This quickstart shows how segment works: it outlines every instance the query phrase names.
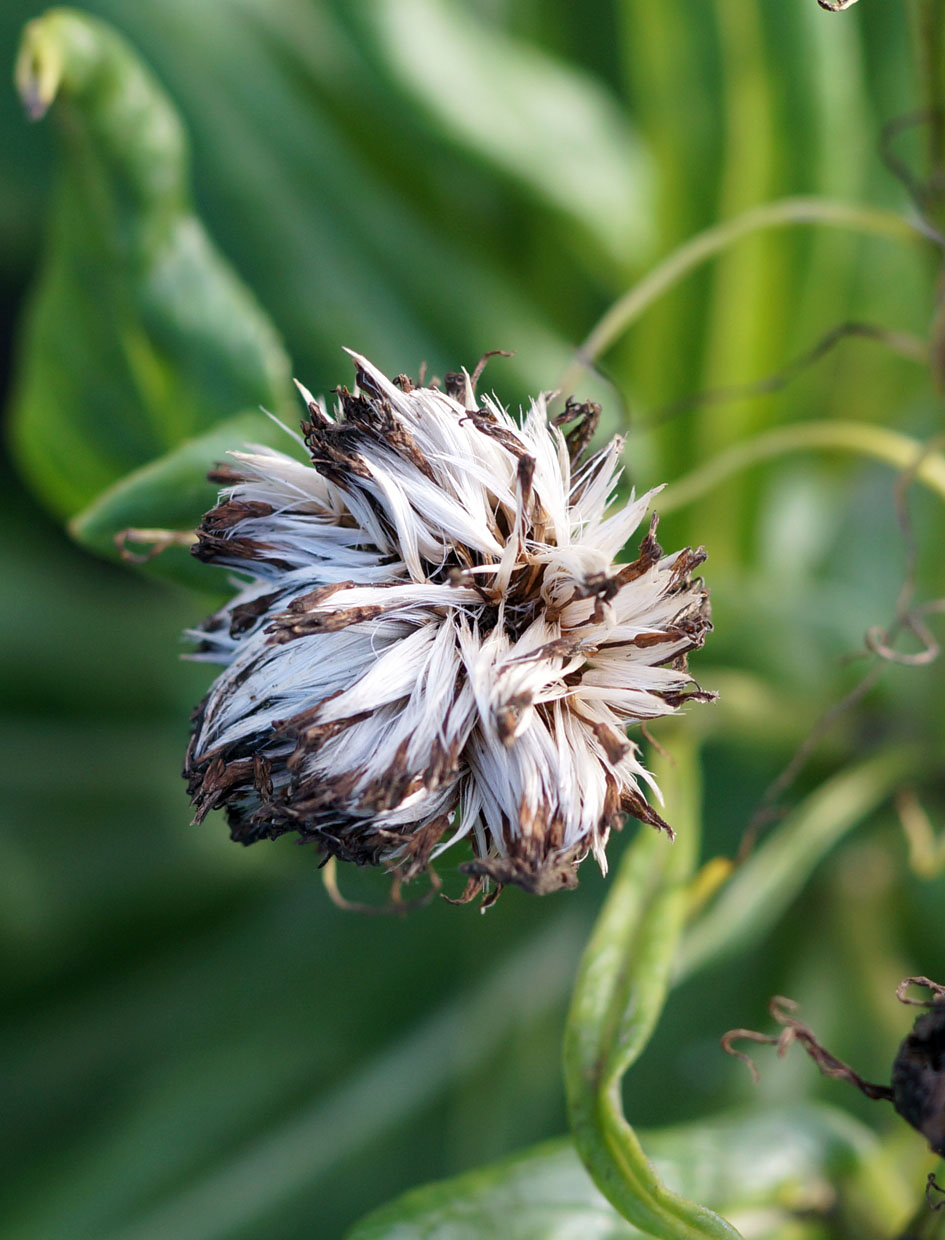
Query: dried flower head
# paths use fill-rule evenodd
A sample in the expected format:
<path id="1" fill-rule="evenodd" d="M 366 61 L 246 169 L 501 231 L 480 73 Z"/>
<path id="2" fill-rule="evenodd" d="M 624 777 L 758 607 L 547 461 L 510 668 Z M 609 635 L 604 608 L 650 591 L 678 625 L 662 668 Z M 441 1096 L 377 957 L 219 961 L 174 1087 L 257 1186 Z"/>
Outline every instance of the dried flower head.
<path id="1" fill-rule="evenodd" d="M 469 898 L 489 880 L 541 893 L 576 884 L 575 867 L 591 851 L 604 869 L 608 834 L 629 815 L 668 831 L 641 791 L 654 783 L 625 734 L 628 725 L 675 712 L 683 701 L 711 697 L 694 686 L 685 659 L 710 630 L 707 591 L 691 571 L 705 559 L 701 548 L 663 555 L 652 519 L 633 563 L 612 562 L 646 515 L 654 491 L 614 508 L 622 441 L 584 459 L 599 409 L 571 403 L 553 424 L 540 396 L 520 424 L 492 399 L 476 399 L 474 374 L 447 375 L 446 390 L 388 378 L 354 353 L 356 390 L 339 389 L 334 415 L 302 388 L 310 418 L 301 425 L 310 465 L 264 447 L 232 454 L 236 464 L 212 475 L 227 486 L 199 529 L 195 555 L 241 575 L 237 597 L 200 627 L 198 657 L 225 667 L 196 713 L 185 769 L 198 820 L 214 807 L 225 806 L 234 839 L 247 843 L 292 831 L 330 857 L 387 867 L 410 879 L 453 842 L 469 837 L 474 859 L 466 864 Z"/>

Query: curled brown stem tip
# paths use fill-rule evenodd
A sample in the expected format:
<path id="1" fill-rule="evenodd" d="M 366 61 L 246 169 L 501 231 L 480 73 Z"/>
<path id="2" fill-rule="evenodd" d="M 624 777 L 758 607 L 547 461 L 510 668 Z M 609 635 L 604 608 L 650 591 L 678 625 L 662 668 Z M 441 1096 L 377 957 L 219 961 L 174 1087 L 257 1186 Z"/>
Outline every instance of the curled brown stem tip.
<path id="1" fill-rule="evenodd" d="M 798 1042 L 817 1065 L 822 1074 L 849 1082 L 871 1099 L 892 1100 L 893 1095 L 890 1087 L 866 1081 L 851 1067 L 834 1056 L 822 1046 L 811 1029 L 793 1015 L 799 1007 L 796 1002 L 783 996 L 774 996 L 769 1003 L 769 1012 L 777 1024 L 781 1026 L 781 1034 L 769 1035 L 745 1029 L 731 1030 L 722 1037 L 721 1044 L 725 1051 L 746 1063 L 757 1083 L 758 1077 L 757 1068 L 748 1055 L 735 1049 L 732 1043 L 737 1040 L 747 1040 L 776 1046 L 779 1057 L 783 1057 L 793 1042 Z"/>
<path id="2" fill-rule="evenodd" d="M 924 976 L 906 977 L 899 985 L 896 992 L 897 997 L 901 1003 L 911 1006 L 930 1007 L 945 998 L 945 986 Z M 934 997 L 930 999 L 910 999 L 906 993 L 911 985 L 922 987 L 931 991 Z"/>

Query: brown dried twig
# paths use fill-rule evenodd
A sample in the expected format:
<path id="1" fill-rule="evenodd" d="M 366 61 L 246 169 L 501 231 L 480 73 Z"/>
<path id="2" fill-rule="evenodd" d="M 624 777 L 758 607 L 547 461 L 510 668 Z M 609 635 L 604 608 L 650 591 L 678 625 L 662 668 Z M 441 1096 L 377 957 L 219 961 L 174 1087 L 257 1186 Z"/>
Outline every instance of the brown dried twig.
<path id="1" fill-rule="evenodd" d="M 321 867 L 322 879 L 325 889 L 335 906 L 344 911 L 355 912 L 370 916 L 401 916 L 414 909 L 426 906 L 441 888 L 442 883 L 432 866 L 427 869 L 431 884 L 429 890 L 415 900 L 404 900 L 401 894 L 402 881 L 397 872 L 393 873 L 389 901 L 383 905 L 372 905 L 350 900 L 343 896 L 337 883 L 337 857 L 329 856 Z"/>
<path id="2" fill-rule="evenodd" d="M 919 215 L 918 225 L 929 238 L 940 246 L 945 246 L 945 236 L 928 220 L 928 215 L 934 212 L 941 198 L 941 170 L 936 171 L 926 179 L 917 176 L 895 149 L 895 141 L 903 133 L 919 127 L 928 128 L 932 137 L 942 127 L 945 117 L 942 110 L 937 108 L 927 108 L 893 118 L 883 128 L 879 143 L 879 155 L 887 169 L 906 189 Z"/>
<path id="3" fill-rule="evenodd" d="M 143 564 L 151 561 L 170 547 L 177 546 L 189 549 L 198 541 L 195 530 L 176 530 L 160 529 L 128 528 L 118 532 L 114 537 L 115 544 L 123 561 L 132 564 Z M 128 542 L 142 544 L 151 544 L 150 550 L 142 554 L 132 552 L 127 546 Z"/>
<path id="4" fill-rule="evenodd" d="M 733 1043 L 739 1039 L 776 1046 L 779 1057 L 784 1057 L 792 1043 L 798 1042 L 817 1065 L 822 1074 L 851 1083 L 869 1098 L 877 1100 L 892 1100 L 893 1095 L 891 1087 L 868 1082 L 851 1067 L 834 1056 L 823 1047 L 811 1029 L 793 1015 L 799 1007 L 796 1002 L 783 996 L 773 996 L 768 1005 L 769 1012 L 781 1029 L 781 1034 L 768 1035 L 755 1031 L 741 1028 L 728 1031 L 721 1039 L 722 1050 L 746 1064 L 756 1084 L 761 1080 L 756 1065 L 750 1056 L 734 1047 Z"/>
<path id="5" fill-rule="evenodd" d="M 945 1189 L 938 1182 L 934 1172 L 930 1172 L 927 1177 L 926 1192 L 926 1200 L 931 1210 L 937 1212 L 945 1207 L 945 1200 L 933 1201 L 933 1192 L 939 1193 L 945 1199 Z"/>
<path id="6" fill-rule="evenodd" d="M 494 349 L 485 352 L 480 359 L 470 377 L 471 386 L 474 393 L 479 380 L 488 362 L 492 357 L 499 356 L 509 358 L 513 356 L 515 352 L 498 349 Z"/>

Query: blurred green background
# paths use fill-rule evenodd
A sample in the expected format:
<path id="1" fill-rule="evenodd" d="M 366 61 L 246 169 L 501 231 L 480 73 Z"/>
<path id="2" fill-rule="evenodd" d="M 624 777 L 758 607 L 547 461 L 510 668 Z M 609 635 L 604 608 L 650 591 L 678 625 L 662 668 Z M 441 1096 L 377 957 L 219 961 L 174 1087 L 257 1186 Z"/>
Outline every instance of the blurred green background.
<path id="1" fill-rule="evenodd" d="M 510 889 L 486 916 L 442 903 L 387 922 L 339 912 L 323 892 L 315 856 L 284 841 L 241 851 L 219 818 L 192 828 L 179 771 L 190 709 L 207 688 L 209 669 L 179 661 L 182 630 L 205 614 L 222 582 L 207 568 L 201 596 L 100 560 L 73 544 L 8 463 L 3 466 L 1 722 L 4 799 L 1 846 L 3 1236 L 22 1240 L 209 1240 L 338 1236 L 363 1212 L 406 1188 L 464 1170 L 565 1129 L 558 1046 L 574 968 L 607 884 L 586 864 L 578 892 L 540 900 Z M 317 393 L 351 380 L 345 344 L 393 372 L 472 366 L 486 349 L 515 349 L 513 360 L 493 360 L 485 378 L 510 405 L 555 382 L 598 317 L 639 275 L 693 232 L 775 196 L 809 193 L 907 210 L 906 193 L 877 154 L 881 126 L 917 106 L 905 21 L 899 4 L 866 0 L 845 16 L 825 15 L 812 0 L 733 0 L 669 5 L 657 0 L 348 0 L 96 0 L 85 8 L 125 34 L 168 91 L 190 134 L 197 215 L 284 339 L 293 373 Z M 701 389 L 748 382 L 776 371 L 844 319 L 925 335 L 935 309 L 935 252 L 813 227 L 748 238 L 666 296 L 610 350 L 579 392 L 605 401 L 609 429 L 626 424 L 628 475 L 641 486 L 677 478 L 764 427 L 837 417 L 887 425 L 924 439 L 941 429 L 941 402 L 924 369 L 866 340 L 848 340 L 776 395 L 695 407 L 648 431 L 659 410 Z M 663 522 L 663 545 L 706 542 L 716 630 L 693 668 L 723 699 L 704 709 L 707 855 L 732 854 L 763 792 L 823 711 L 856 682 L 866 665 L 842 661 L 870 625 L 890 622 L 907 564 L 888 467 L 817 453 L 789 456 L 736 478 Z M 896 981 L 911 971 L 945 979 L 945 875 L 918 877 L 895 813 L 886 805 L 833 852 L 772 932 L 678 988 L 628 1092 L 628 1114 L 643 1126 L 677 1123 L 757 1095 L 716 1043 L 727 1027 L 763 1023 L 769 994 L 792 994 L 832 1050 L 881 1081 L 911 1018 L 892 998 Z M 5 392 L 15 404 L 26 367 L 30 294 L 45 258 L 57 160 L 56 113 L 31 126 L 12 88 L 1 96 L 0 260 Z M 939 831 L 943 820 L 941 668 L 887 667 L 881 682 L 818 746 L 790 802 L 855 760 L 898 744 L 919 747 L 910 779 Z M 59 368 L 61 434 L 113 397 L 66 320 L 44 364 Z M 892 1132 L 894 1120 L 829 1082 L 799 1056 L 764 1070 L 764 1100 L 819 1094 Z M 942 594 L 942 504 L 912 488 L 920 598 Z M 41 9 L 5 0 L 0 25 L 10 66 L 21 26 Z M 902 1133 L 896 1153 L 919 1184 L 928 1158 L 918 1137 Z M 381 902 L 383 879 L 340 871 L 345 894 Z M 89 321 L 106 334 L 113 306 L 90 298 Z M 61 505 L 27 464 L 47 503 Z"/>

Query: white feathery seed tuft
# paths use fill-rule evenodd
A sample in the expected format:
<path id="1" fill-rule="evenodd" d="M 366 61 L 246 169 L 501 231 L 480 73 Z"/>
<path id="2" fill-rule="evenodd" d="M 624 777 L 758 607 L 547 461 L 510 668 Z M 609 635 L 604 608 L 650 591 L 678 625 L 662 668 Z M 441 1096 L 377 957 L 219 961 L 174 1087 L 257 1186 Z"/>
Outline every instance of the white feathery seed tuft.
<path id="1" fill-rule="evenodd" d="M 382 864 L 406 880 L 423 871 L 442 851 L 468 836 L 474 858 L 460 867 L 470 876 L 465 898 L 512 883 L 539 894 L 576 884 L 576 866 L 590 852 L 604 869 L 607 836 L 629 816 L 669 830 L 642 792 L 656 789 L 625 729 L 630 725 L 675 712 L 684 701 L 708 699 L 687 673 L 686 656 L 710 631 L 708 592 L 692 572 L 705 559 L 701 549 L 662 554 L 652 518 L 632 563 L 613 562 L 647 513 L 655 490 L 615 507 L 622 441 L 585 457 L 599 410 L 571 402 L 553 423 L 540 396 L 519 423 L 491 397 L 479 398 L 467 372 L 446 376 L 446 390 L 388 378 L 355 353 L 356 391 L 340 389 L 334 414 L 299 385 L 309 413 L 301 428 L 311 465 L 265 447 L 231 454 L 235 463 L 211 476 L 225 485 L 218 504 L 202 521 L 194 554 L 238 573 L 236 597 L 192 634 L 200 643 L 196 657 L 225 667 L 196 713 L 185 769 L 199 821 L 213 808 L 225 806 L 234 838 L 246 844 L 292 831 L 327 855 L 362 864 Z"/>

